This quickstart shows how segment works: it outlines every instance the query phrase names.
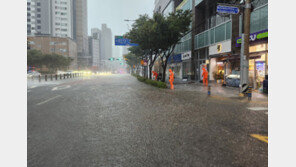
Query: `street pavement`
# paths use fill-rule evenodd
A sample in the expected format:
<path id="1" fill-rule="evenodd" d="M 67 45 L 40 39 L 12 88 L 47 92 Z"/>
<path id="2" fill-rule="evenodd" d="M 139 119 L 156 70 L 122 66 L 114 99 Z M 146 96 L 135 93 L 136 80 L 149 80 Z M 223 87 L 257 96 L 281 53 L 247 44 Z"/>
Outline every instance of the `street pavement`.
<path id="1" fill-rule="evenodd" d="M 268 167 L 268 146 L 267 142 L 268 130 L 268 121 L 267 102 L 256 103 L 256 101 L 251 102 L 237 97 L 227 97 L 215 95 L 209 97 L 204 91 L 194 91 L 178 87 L 174 90 L 157 88 L 138 81 L 135 77 L 128 75 L 110 75 L 106 76 L 82 77 L 65 80 L 42 83 L 28 81 L 27 110 L 27 161 L 29 167 L 57 167 L 55 166 L 92 167 L 100 166 L 109 167 L 139 167 L 152 166 L 209 167 L 213 166 L 224 167 L 235 166 Z"/>

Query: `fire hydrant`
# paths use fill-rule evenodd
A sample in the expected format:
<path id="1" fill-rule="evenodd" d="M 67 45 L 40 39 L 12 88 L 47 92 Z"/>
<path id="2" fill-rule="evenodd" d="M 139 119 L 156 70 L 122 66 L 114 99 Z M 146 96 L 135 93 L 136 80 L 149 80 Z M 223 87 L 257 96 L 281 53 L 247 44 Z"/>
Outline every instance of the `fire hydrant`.
<path id="1" fill-rule="evenodd" d="M 170 74 L 169 77 L 169 81 L 171 86 L 171 90 L 175 89 L 174 88 L 173 82 L 174 80 L 174 74 L 172 70 L 170 68 L 169 70 Z"/>

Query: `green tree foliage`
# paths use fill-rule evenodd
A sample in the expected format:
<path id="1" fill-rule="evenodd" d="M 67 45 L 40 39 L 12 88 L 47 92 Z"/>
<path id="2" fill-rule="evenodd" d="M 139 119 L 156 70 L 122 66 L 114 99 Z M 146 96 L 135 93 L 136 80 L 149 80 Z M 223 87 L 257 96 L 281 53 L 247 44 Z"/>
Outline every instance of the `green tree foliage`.
<path id="1" fill-rule="evenodd" d="M 139 44 L 139 48 L 149 61 L 149 69 L 150 73 L 149 78 L 151 78 L 151 74 L 152 68 L 157 57 L 160 57 L 163 70 L 163 76 L 162 81 L 165 81 L 165 73 L 167 65 L 168 58 L 170 57 L 174 50 L 176 45 L 180 40 L 189 30 L 189 26 L 191 22 L 191 14 L 189 10 L 184 11 L 179 9 L 179 11 L 170 13 L 169 16 L 166 17 L 156 12 L 151 19 L 146 15 L 141 15 L 135 22 L 132 29 L 128 32 L 126 36 L 134 43 Z"/>
<path id="2" fill-rule="evenodd" d="M 49 67 L 50 72 L 54 72 L 58 70 L 59 69 L 67 69 L 70 65 L 72 60 L 70 57 L 66 57 L 61 55 L 55 54 L 42 54 L 41 51 L 37 50 L 28 50 L 27 53 L 27 65 L 29 66 L 42 67 L 44 64 L 48 69 Z"/>

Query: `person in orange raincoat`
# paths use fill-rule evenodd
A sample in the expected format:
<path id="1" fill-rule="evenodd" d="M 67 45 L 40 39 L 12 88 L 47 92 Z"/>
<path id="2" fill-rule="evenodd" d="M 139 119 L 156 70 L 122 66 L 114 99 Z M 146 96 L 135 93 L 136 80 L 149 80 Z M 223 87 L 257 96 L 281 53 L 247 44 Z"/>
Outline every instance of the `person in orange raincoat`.
<path id="1" fill-rule="evenodd" d="M 157 80 L 157 76 L 158 76 L 157 72 L 153 71 L 152 72 L 155 79 L 156 80 Z"/>
<path id="2" fill-rule="evenodd" d="M 172 91 L 174 88 L 173 82 L 174 80 L 174 74 L 172 70 L 170 69 L 169 68 L 170 75 L 169 76 L 169 80 L 171 87 Z"/>
<path id="3" fill-rule="evenodd" d="M 202 74 L 203 78 L 203 84 L 206 86 L 208 86 L 208 72 L 205 68 L 205 67 L 202 68 L 203 72 Z"/>

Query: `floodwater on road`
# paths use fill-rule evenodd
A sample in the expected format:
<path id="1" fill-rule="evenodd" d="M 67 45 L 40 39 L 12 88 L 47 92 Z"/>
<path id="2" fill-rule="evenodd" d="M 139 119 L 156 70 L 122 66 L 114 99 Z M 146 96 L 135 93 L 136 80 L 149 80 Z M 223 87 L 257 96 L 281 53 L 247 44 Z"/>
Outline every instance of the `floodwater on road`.
<path id="1" fill-rule="evenodd" d="M 28 108 L 27 112 L 28 126 L 28 166 L 125 166 L 129 167 L 148 166 L 217 166 L 221 167 L 238 166 L 258 166 L 263 167 L 268 166 L 268 144 L 251 136 L 255 134 L 268 136 L 268 119 L 266 114 L 267 106 L 261 104 L 257 106 L 251 106 L 265 108 L 265 110 L 251 110 L 249 104 L 236 99 L 229 99 L 209 97 L 204 93 L 180 89 L 173 90 L 156 88 L 141 82 L 129 75 L 111 75 L 85 78 L 70 79 L 54 84 L 32 87 L 28 87 Z"/>

